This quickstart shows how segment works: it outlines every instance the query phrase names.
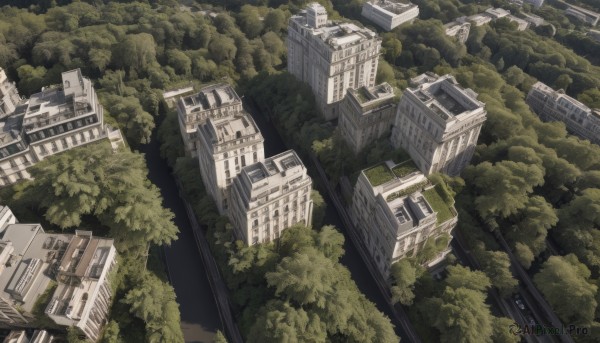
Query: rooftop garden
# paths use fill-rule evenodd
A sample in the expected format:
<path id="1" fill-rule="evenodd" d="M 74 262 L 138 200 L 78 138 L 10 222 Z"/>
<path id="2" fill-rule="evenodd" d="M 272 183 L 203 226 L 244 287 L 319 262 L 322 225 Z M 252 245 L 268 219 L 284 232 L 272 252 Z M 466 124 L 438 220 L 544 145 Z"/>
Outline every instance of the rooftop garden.
<path id="1" fill-rule="evenodd" d="M 437 212 L 437 221 L 438 225 L 454 217 L 454 215 L 451 209 L 452 205 L 453 204 L 449 204 L 443 200 L 442 196 L 438 193 L 437 188 L 434 187 L 423 192 L 424 197 L 429 203 L 434 211 Z"/>
<path id="2" fill-rule="evenodd" d="M 424 181 L 394 193 L 389 194 L 386 199 L 387 202 L 391 202 L 395 199 L 411 194 L 417 191 L 419 191 L 424 187 L 429 184 L 429 181 Z"/>
<path id="3" fill-rule="evenodd" d="M 383 162 L 373 167 L 363 171 L 365 175 L 373 187 L 381 185 L 393 179 L 394 179 L 394 174 L 390 170 Z"/>
<path id="4" fill-rule="evenodd" d="M 416 171 L 418 171 L 418 169 L 412 160 L 409 159 L 395 166 L 392 170 L 395 175 L 399 178 L 401 178 L 407 175 Z"/>

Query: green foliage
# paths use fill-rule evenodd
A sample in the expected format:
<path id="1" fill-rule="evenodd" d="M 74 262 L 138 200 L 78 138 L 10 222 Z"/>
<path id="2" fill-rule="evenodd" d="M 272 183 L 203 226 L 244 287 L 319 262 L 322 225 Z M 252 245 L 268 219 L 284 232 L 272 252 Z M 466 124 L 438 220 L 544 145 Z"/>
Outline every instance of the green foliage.
<path id="1" fill-rule="evenodd" d="M 184 342 L 183 336 L 180 326 L 180 322 L 178 306 L 179 306 L 175 300 L 176 296 L 172 287 L 151 274 L 144 275 L 141 285 L 128 292 L 122 302 L 130 306 L 130 312 L 135 316 L 143 320 L 146 324 L 146 338 L 148 342 Z"/>
<path id="2" fill-rule="evenodd" d="M 327 206 L 323 198 L 320 193 L 316 190 L 311 190 L 311 199 L 313 202 L 313 208 L 312 227 L 321 227 L 325 216 L 326 206 Z"/>
<path id="3" fill-rule="evenodd" d="M 414 286 L 417 279 L 416 268 L 406 259 L 401 259 L 401 260 L 391 265 L 391 272 L 390 272 L 393 284 L 391 288 L 392 300 L 395 303 L 399 303 L 406 306 L 412 305 L 414 297 Z"/>
<path id="4" fill-rule="evenodd" d="M 466 267 L 459 265 L 447 267 L 448 275 L 445 281 L 448 286 L 454 289 L 463 288 L 483 292 L 487 290 L 491 285 L 490 279 L 486 275 L 486 274 L 480 271 L 473 271 Z"/>
<path id="5" fill-rule="evenodd" d="M 530 248 L 526 245 L 522 243 L 516 241 L 515 245 L 515 249 L 514 251 L 517 259 L 522 266 L 527 269 L 531 266 L 531 264 L 535 257 Z"/>
<path id="6" fill-rule="evenodd" d="M 128 141 L 133 145 L 149 143 L 155 125 L 153 118 L 150 114 L 143 109 L 138 99 L 132 96 L 124 97 L 114 94 L 102 95 L 103 102 L 109 114 L 119 122 L 119 127 L 123 130 Z"/>
<path id="7" fill-rule="evenodd" d="M 426 190 L 422 193 L 425 198 L 432 208 L 437 214 L 437 223 L 441 224 L 450 219 L 456 216 L 452 211 L 452 202 L 449 203 L 441 197 L 437 187 Z M 452 201 L 452 199 L 447 199 Z"/>
<path id="8" fill-rule="evenodd" d="M 383 163 L 374 167 L 364 170 L 363 172 L 373 187 L 381 185 L 391 180 L 395 177 L 394 175 L 384 163 Z"/>
<path id="9" fill-rule="evenodd" d="M 490 280 L 492 285 L 495 286 L 503 297 L 509 297 L 516 289 L 518 282 L 513 276 L 510 267 L 511 263 L 507 253 L 500 251 L 483 251 L 477 254 L 477 257 L 481 265 L 482 270 Z"/>
<path id="10" fill-rule="evenodd" d="M 592 323 L 597 305 L 595 297 L 598 287 L 589 281 L 590 271 L 573 255 L 568 255 L 564 257 L 556 256 L 552 256 L 543 264 L 542 268 L 534 278 L 536 285 L 563 321 L 580 325 L 588 325 Z M 569 290 L 569 296 L 565 297 L 565 290 Z"/>
<path id="11" fill-rule="evenodd" d="M 101 342 L 104 343 L 124 343 L 123 339 L 120 335 L 120 331 L 119 326 L 117 322 L 113 320 L 109 321 L 104 328 L 102 337 Z"/>
<path id="12" fill-rule="evenodd" d="M 80 226 L 83 216 L 92 215 L 99 219 L 101 223 L 110 228 L 111 236 L 116 239 L 117 247 L 123 250 L 144 242 L 151 242 L 157 244 L 169 243 L 176 238 L 177 230 L 172 221 L 173 214 L 161 206 L 161 197 L 158 189 L 147 180 L 147 172 L 142 155 L 123 150 L 114 153 L 108 143 L 89 145 L 82 149 L 73 149 L 48 158 L 29 169 L 34 179 L 19 185 L 15 198 L 43 210 L 48 221 L 64 229 Z"/>
<path id="13" fill-rule="evenodd" d="M 227 340 L 223 333 L 219 330 L 218 330 L 214 338 L 213 343 L 227 343 Z"/>
<path id="14" fill-rule="evenodd" d="M 521 337 L 510 332 L 509 330 L 510 326 L 514 324 L 514 320 L 510 318 L 502 317 L 498 317 L 500 318 L 495 318 L 492 324 L 493 326 L 493 334 L 492 338 L 494 343 L 521 343 Z"/>

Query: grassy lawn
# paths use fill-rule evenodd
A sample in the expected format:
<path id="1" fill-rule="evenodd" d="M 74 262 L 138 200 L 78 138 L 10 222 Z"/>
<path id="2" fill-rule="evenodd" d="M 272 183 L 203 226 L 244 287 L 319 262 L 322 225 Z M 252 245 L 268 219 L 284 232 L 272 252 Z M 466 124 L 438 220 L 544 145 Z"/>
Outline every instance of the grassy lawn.
<path id="1" fill-rule="evenodd" d="M 373 187 L 378 186 L 387 182 L 394 179 L 394 175 L 384 163 L 380 164 L 364 171 L 364 172 L 369 181 Z"/>
<path id="2" fill-rule="evenodd" d="M 440 224 L 446 221 L 454 216 L 448 204 L 446 204 L 435 188 L 431 188 L 431 189 L 424 191 L 423 194 L 426 199 L 429 203 L 433 209 L 433 210 L 437 212 L 437 223 Z"/>
<path id="3" fill-rule="evenodd" d="M 412 160 L 407 160 L 395 166 L 392 170 L 395 175 L 400 178 L 401 178 L 409 174 L 418 170 L 416 166 Z"/>

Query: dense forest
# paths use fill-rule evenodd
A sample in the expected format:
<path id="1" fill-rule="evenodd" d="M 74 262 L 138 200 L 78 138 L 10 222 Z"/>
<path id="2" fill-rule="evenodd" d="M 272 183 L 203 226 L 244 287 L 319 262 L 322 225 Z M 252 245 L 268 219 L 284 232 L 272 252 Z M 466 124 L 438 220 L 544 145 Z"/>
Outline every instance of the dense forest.
<path id="1" fill-rule="evenodd" d="M 332 183 L 346 177 L 353 182 L 360 169 L 387 159 L 406 160 L 406 152 L 391 149 L 387 139 L 380 139 L 354 157 L 331 122 L 322 120 L 309 88 L 285 72 L 286 51 L 284 42 L 287 19 L 307 1 L 264 0 L 251 2 L 231 0 L 181 6 L 175 1 L 129 2 L 99 1 L 77 2 L 63 1 L 21 2 L 0 8 L 0 64 L 17 83 L 20 93 L 26 96 L 59 81 L 62 71 L 77 68 L 94 80 L 109 123 L 121 127 L 132 149 L 151 140 L 159 115 L 165 118 L 158 132 L 163 156 L 183 183 L 200 221 L 209 228 L 208 239 L 230 289 L 243 336 L 250 342 L 276 341 L 288 336 L 300 341 L 398 341 L 390 322 L 361 294 L 340 261 L 344 237 L 333 227 L 320 225 L 324 203 L 318 192 L 313 194 L 316 216 L 314 228 L 296 227 L 286 230 L 278 245 L 247 247 L 230 241 L 231 231 L 226 219 L 219 217 L 198 176 L 196 162 L 184 157 L 175 115 L 161 101 L 162 91 L 182 85 L 226 81 L 235 85 L 248 103 L 272 120 L 289 147 L 297 150 L 306 162 L 313 153 L 322 162 Z M 418 0 L 422 19 L 381 34 L 383 49 L 377 80 L 390 82 L 401 93 L 410 78 L 426 71 L 453 74 L 462 85 L 476 90 L 489 113 L 472 163 L 459 178 L 436 177 L 455 195 L 460 229 L 482 270 L 470 270 L 449 259 L 446 279 L 436 282 L 415 259 L 394 264 L 392 278 L 394 300 L 410 308 L 410 317 L 424 341 L 461 342 L 516 342 L 506 331 L 511 320 L 492 316 L 486 297 L 492 287 L 508 298 L 518 284 L 511 274 L 509 257 L 498 245 L 492 231 L 504 236 L 524 267 L 528 268 L 541 292 L 564 322 L 599 328 L 600 241 L 600 147 L 568 134 L 563 123 L 542 123 L 523 99 L 537 79 L 559 89 L 593 107 L 600 107 L 599 45 L 584 36 L 581 23 L 574 23 L 552 7 L 523 9 L 542 16 L 558 28 L 554 37 L 541 30 L 518 31 L 506 19 L 473 29 L 465 46 L 446 36 L 441 25 L 459 16 L 477 13 L 502 1 Z M 162 207 L 159 191 L 149 183 L 142 154 L 125 149 L 113 154 L 107 146 L 97 145 L 51 157 L 30 169 L 34 179 L 0 191 L 2 202 L 10 205 L 22 221 L 43 219 L 52 228 L 69 230 L 82 225 L 93 228 L 95 234 L 114 237 L 121 257 L 118 274 L 114 276 L 115 302 L 102 342 L 136 342 L 141 336 L 152 342 L 183 342 L 175 294 L 160 269 L 153 267 L 153 249 L 176 239 L 177 229 L 171 222 L 172 214 Z M 362 0 L 323 2 L 332 17 L 359 20 Z M 561 256 L 553 256 L 548 247 L 549 239 L 561 249 Z M 597 329 L 589 336 L 576 338 L 583 343 L 597 339 Z M 593 0 L 580 0 L 581 5 L 594 6 Z M 571 290 L 571 298 L 564 297 L 564 289 Z"/>

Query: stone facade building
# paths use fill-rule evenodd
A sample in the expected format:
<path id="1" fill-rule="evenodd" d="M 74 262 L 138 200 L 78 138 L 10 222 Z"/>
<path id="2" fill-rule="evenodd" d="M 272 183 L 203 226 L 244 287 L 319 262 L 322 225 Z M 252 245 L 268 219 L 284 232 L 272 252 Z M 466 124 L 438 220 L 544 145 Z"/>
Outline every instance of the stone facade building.
<path id="1" fill-rule="evenodd" d="M 390 31 L 396 27 L 404 23 L 413 21 L 419 14 L 419 9 L 417 5 L 398 1 L 388 0 L 369 0 L 364 3 L 361 12 L 362 16 L 368 19 L 386 31 Z"/>
<path id="2" fill-rule="evenodd" d="M 286 41 L 288 50 L 288 71 L 300 80 L 309 84 L 313 91 L 318 106 L 326 119 L 330 120 L 338 117 L 338 111 L 337 107 L 349 88 L 371 87 L 375 85 L 375 81 L 381 45 L 381 39 L 372 31 L 352 23 L 333 22 L 328 20 L 325 8 L 317 3 L 312 3 L 304 10 L 290 18 L 288 29 L 288 36 Z"/>
<path id="3" fill-rule="evenodd" d="M 0 235 L 0 296 L 0 327 L 9 328 L 31 328 L 36 318 L 32 312 L 34 306 L 44 292 L 54 289 L 45 309 L 45 314 L 58 325 L 76 327 L 88 338 L 94 342 L 98 339 L 107 318 L 112 296 L 108 275 L 116 266 L 116 250 L 111 239 L 93 237 L 90 231 L 78 231 L 74 234 L 46 234 L 40 224 L 0 223 L 4 228 Z"/>
<path id="4" fill-rule="evenodd" d="M 380 273 L 385 277 L 389 276 L 391 265 L 404 257 L 411 257 L 419 254 L 429 239 L 437 246 L 443 245 L 438 254 L 426 263 L 431 265 L 443 259 L 449 251 L 448 246 L 451 236 L 451 232 L 457 222 L 457 214 L 452 204 L 447 204 L 423 174 L 409 161 L 396 165 L 391 160 L 362 171 L 355 186 L 350 211 L 352 222 L 359 232 Z"/>
<path id="5" fill-rule="evenodd" d="M 463 22 L 454 21 L 444 25 L 445 33 L 449 36 L 454 37 L 460 42 L 464 44 L 467 40 L 470 32 L 471 23 L 467 21 Z"/>
<path id="6" fill-rule="evenodd" d="M 18 91 L 14 82 L 9 81 L 4 70 L 0 67 L 0 120 L 10 114 L 14 111 L 21 100 Z"/>
<path id="7" fill-rule="evenodd" d="M 393 89 L 387 82 L 373 87 L 362 87 L 358 89 L 349 89 L 346 96 L 340 105 L 340 114 L 338 126 L 341 130 L 342 135 L 350 147 L 357 153 L 370 143 L 389 133 L 395 117 L 396 101 Z"/>
<path id="8" fill-rule="evenodd" d="M 43 88 L 41 92 L 32 95 L 30 99 L 18 105 L 12 113 L 0 119 L 0 187 L 14 183 L 22 179 L 30 177 L 27 168 L 47 157 L 75 147 L 106 139 L 110 142 L 115 149 L 124 142 L 120 130 L 112 128 L 104 123 L 103 108 L 99 102 L 91 81 L 83 77 L 80 70 L 76 69 L 62 73 L 62 84 Z"/>
<path id="9" fill-rule="evenodd" d="M 217 119 L 209 118 L 205 124 L 201 125 L 198 129 L 199 152 L 198 154 L 201 174 L 204 185 L 215 201 L 219 210 L 222 215 L 226 213 L 228 206 L 228 188 L 234 179 L 244 167 L 264 160 L 264 139 L 251 116 L 246 113 L 242 112 L 233 116 Z"/>
<path id="10" fill-rule="evenodd" d="M 600 145 L 600 110 L 595 110 L 591 109 L 575 99 L 565 94 L 563 90 L 555 90 L 541 82 L 536 82 L 528 94 L 526 101 L 534 113 L 536 113 L 543 121 L 560 121 L 564 123 L 569 131 L 581 138 L 590 140 L 593 143 Z"/>
<path id="11" fill-rule="evenodd" d="M 231 188 L 230 199 L 231 199 L 228 214 L 233 225 L 236 238 L 248 245 L 270 242 L 280 237 L 283 230 L 297 223 L 311 225 L 313 203 L 311 197 L 312 181 L 303 163 L 292 149 L 254 164 L 242 168 L 241 172 L 235 179 Z"/>
<path id="12" fill-rule="evenodd" d="M 216 84 L 203 88 L 197 93 L 179 98 L 177 105 L 178 120 L 186 154 L 192 157 L 198 157 L 198 148 L 197 143 L 198 139 L 197 130 L 199 126 L 205 123 L 208 118 L 216 119 L 234 115 L 243 111 L 242 105 L 242 101 L 231 86 L 227 84 Z"/>
<path id="13" fill-rule="evenodd" d="M 432 73 L 419 75 L 411 80 L 411 87 L 406 89 L 398 106 L 395 123 L 392 132 L 392 144 L 397 148 L 401 147 L 408 152 L 421 171 L 427 175 L 436 172 L 443 172 L 449 175 L 458 175 L 469 162 L 473 154 L 482 125 L 486 118 L 486 112 L 483 104 L 477 100 L 477 93 L 469 89 L 463 89 L 451 75 L 439 76 Z"/>

